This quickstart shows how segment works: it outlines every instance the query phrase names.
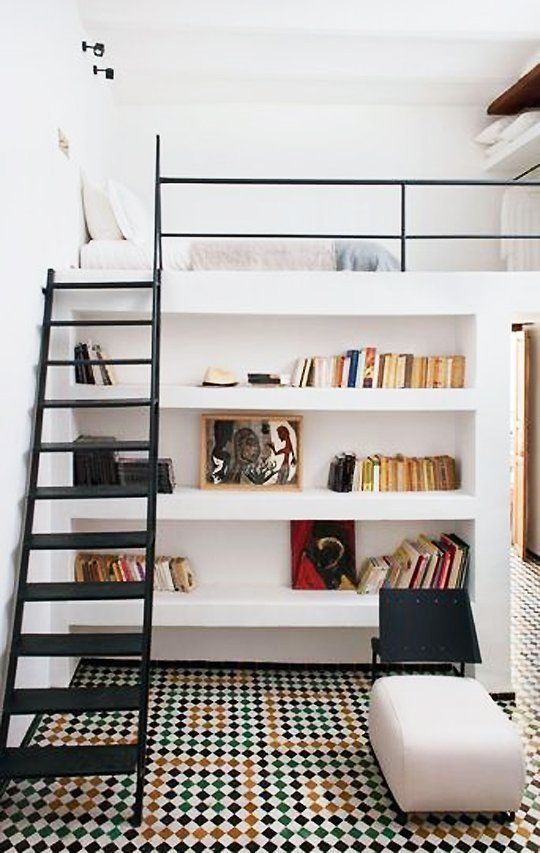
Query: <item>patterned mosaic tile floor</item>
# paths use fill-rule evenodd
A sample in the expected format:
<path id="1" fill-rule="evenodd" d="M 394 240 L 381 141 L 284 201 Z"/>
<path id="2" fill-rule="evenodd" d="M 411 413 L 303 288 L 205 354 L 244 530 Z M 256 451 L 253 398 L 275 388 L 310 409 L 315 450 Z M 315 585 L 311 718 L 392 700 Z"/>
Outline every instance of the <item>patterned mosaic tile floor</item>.
<path id="1" fill-rule="evenodd" d="M 514 605 L 513 624 L 517 703 L 503 703 L 523 734 L 527 751 L 529 780 L 523 803 L 513 823 L 505 825 L 481 816 L 412 817 L 405 826 L 397 822 L 388 793 L 368 750 L 366 724 L 369 685 L 365 674 L 354 669 L 284 669 L 156 668 L 153 674 L 150 725 L 150 759 L 144 824 L 139 828 L 130 827 L 133 780 L 93 779 L 11 783 L 1 800 L 0 851 L 69 853 L 181 851 L 254 851 L 318 851 L 452 851 L 540 850 L 540 781 L 538 771 L 538 745 L 540 729 L 537 662 L 540 649 L 540 567 L 526 567 L 513 560 Z M 133 717 L 116 713 L 98 727 L 92 716 L 57 715 L 41 720 L 33 736 L 33 743 L 119 742 L 134 739 Z M 78 673 L 79 685 L 129 682 L 133 677 L 129 668 L 86 664 Z"/>

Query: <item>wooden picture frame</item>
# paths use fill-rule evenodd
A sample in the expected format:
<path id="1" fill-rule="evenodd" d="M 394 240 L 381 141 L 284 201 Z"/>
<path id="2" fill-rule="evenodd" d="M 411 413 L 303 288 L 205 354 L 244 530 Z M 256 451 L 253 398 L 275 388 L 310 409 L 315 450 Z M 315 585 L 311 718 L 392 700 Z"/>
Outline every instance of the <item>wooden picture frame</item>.
<path id="1" fill-rule="evenodd" d="M 278 413 L 221 412 L 201 415 L 200 489 L 229 489 L 259 491 L 282 490 L 301 490 L 303 481 L 303 416 Z"/>

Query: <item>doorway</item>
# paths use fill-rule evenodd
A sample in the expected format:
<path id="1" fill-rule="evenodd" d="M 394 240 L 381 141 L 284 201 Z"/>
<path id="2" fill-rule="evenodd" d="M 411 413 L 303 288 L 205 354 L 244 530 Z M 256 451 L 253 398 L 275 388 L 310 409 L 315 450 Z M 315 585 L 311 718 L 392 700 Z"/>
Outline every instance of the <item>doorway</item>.
<path id="1" fill-rule="evenodd" d="M 512 371 L 511 394 L 511 523 L 512 545 L 519 558 L 524 559 L 528 550 L 529 494 L 530 409 L 531 339 L 531 324 L 520 323 L 512 325 Z"/>

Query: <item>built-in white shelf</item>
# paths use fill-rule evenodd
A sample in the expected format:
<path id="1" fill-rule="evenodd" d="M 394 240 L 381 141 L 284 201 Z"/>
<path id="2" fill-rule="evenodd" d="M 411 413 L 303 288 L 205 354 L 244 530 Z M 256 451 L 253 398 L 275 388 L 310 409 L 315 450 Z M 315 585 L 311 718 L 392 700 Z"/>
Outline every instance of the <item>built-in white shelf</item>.
<path id="1" fill-rule="evenodd" d="M 351 591 L 303 591 L 282 587 L 257 586 L 235 587 L 202 586 L 189 593 L 157 592 L 154 597 L 153 624 L 160 627 L 234 627 L 238 628 L 275 627 L 373 627 L 378 625 L 378 597 L 374 595 L 361 595 Z M 141 604 L 135 601 L 93 602 L 84 601 L 62 605 L 67 623 L 74 626 L 79 625 L 91 626 L 112 625 L 125 627 L 140 624 Z"/>
<path id="2" fill-rule="evenodd" d="M 177 271 L 165 270 L 162 275 L 162 315 L 165 320 L 179 316 L 238 316 L 261 317 L 292 316 L 296 317 L 435 316 L 453 317 L 476 313 L 480 301 L 491 302 L 498 307 L 516 306 L 523 295 L 527 305 L 534 304 L 530 297 L 536 295 L 537 275 L 533 272 L 514 272 L 510 284 L 507 272 L 408 272 L 405 276 L 402 272 L 250 271 Z M 105 314 L 128 317 L 151 312 L 150 295 L 141 290 L 105 291 L 99 296 L 81 287 L 80 292 L 69 290 L 55 295 L 55 309 L 95 316 L 98 310 Z M 149 277 L 148 271 L 66 270 L 58 272 L 57 281 L 67 282 L 140 280 Z"/>
<path id="3" fill-rule="evenodd" d="M 395 492 L 373 493 L 364 492 L 336 493 L 324 488 L 295 491 L 268 490 L 263 493 L 228 489 L 202 490 L 195 487 L 179 487 L 171 494 L 158 494 L 158 521 L 191 520 L 278 520 L 302 519 L 401 520 L 466 520 L 475 518 L 477 506 L 476 497 L 461 490 L 449 491 L 405 493 Z M 140 520 L 145 518 L 146 504 L 145 499 L 116 499 L 104 500 L 94 499 L 66 502 L 70 518 L 75 521 L 88 519 L 103 520 Z"/>
<path id="4" fill-rule="evenodd" d="M 530 168 L 540 161 L 540 121 L 503 147 L 497 146 L 497 150 L 486 158 L 485 171 L 507 175 L 513 177 Z"/>
<path id="5" fill-rule="evenodd" d="M 350 592 L 314 592 L 290 590 L 289 520 L 358 520 L 357 558 L 393 549 L 402 537 L 454 529 L 471 543 L 474 555 L 469 587 L 476 603 L 476 624 L 485 661 L 477 673 L 489 690 L 509 690 L 508 601 L 508 413 L 511 322 L 516 311 L 526 318 L 539 300 L 536 272 L 393 272 L 383 273 L 276 271 L 164 271 L 162 276 L 161 455 L 170 456 L 182 485 L 172 495 L 158 494 L 158 549 L 190 557 L 201 586 L 191 594 L 156 593 L 154 615 L 155 632 L 154 655 L 166 659 L 204 654 L 205 659 L 323 660 L 370 661 L 369 636 L 378 624 L 377 599 Z M 199 412 L 304 412 L 304 491 L 202 490 L 197 488 L 200 447 Z M 209 366 L 225 366 L 243 381 L 247 370 L 290 372 L 297 357 L 317 353 L 330 354 L 369 344 L 384 352 L 413 352 L 424 355 L 461 353 L 468 359 L 465 389 L 205 388 L 197 386 Z M 332 454 L 349 449 L 360 453 L 400 451 L 408 455 L 450 453 L 458 459 L 463 489 L 447 492 L 334 494 L 323 486 Z M 53 501 L 44 510 L 54 530 L 111 530 L 144 526 L 147 502 L 142 499 Z M 151 295 L 142 289 L 93 291 L 82 287 L 55 295 L 55 317 L 125 319 L 150 315 Z M 48 413 L 50 440 L 71 440 L 81 433 L 143 437 L 147 419 L 138 410 L 89 409 Z M 63 602 L 52 605 L 52 622 L 56 631 L 83 626 L 124 627 L 140 625 L 140 602 Z M 52 358 L 67 359 L 78 336 L 98 341 L 113 358 L 148 356 L 149 333 L 131 328 L 82 329 L 58 328 L 52 337 Z M 121 384 L 110 388 L 73 385 L 73 369 L 60 367 L 50 371 L 48 397 L 64 398 L 148 397 L 148 368 L 118 366 L 116 374 Z M 146 279 L 149 271 L 70 270 L 58 274 L 58 281 L 80 282 Z M 52 454 L 42 478 L 58 483 L 69 483 L 72 461 L 67 454 Z M 73 556 L 57 552 L 51 560 L 54 580 L 69 580 L 73 575 Z M 325 628 L 350 628 L 343 631 L 294 630 Z M 516 160 L 508 175 L 523 170 Z M 531 147 L 538 131 L 529 130 Z M 243 628 L 253 629 L 248 642 Z"/>
<path id="6" fill-rule="evenodd" d="M 215 388 L 195 386 L 162 384 L 160 390 L 160 408 L 165 409 L 227 410 L 248 411 L 458 411 L 475 411 L 477 407 L 477 397 L 475 389 L 385 389 L 264 387 L 237 386 L 230 388 Z M 69 390 L 69 397 L 86 399 L 120 397 L 148 397 L 148 385 L 134 385 L 97 386 L 72 384 Z"/>

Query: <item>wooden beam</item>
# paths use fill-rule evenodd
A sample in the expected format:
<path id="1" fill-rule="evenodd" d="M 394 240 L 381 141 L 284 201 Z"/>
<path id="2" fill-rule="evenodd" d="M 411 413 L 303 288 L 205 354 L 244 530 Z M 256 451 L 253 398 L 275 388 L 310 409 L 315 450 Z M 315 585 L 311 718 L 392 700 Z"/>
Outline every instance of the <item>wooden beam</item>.
<path id="1" fill-rule="evenodd" d="M 536 109 L 540 108 L 540 62 L 525 75 L 499 96 L 488 106 L 487 113 L 490 115 L 515 115 L 526 109 Z"/>

